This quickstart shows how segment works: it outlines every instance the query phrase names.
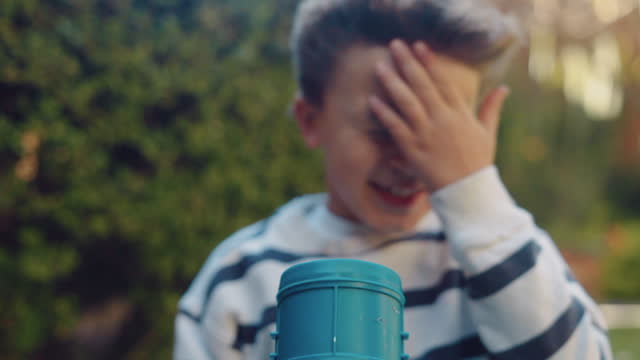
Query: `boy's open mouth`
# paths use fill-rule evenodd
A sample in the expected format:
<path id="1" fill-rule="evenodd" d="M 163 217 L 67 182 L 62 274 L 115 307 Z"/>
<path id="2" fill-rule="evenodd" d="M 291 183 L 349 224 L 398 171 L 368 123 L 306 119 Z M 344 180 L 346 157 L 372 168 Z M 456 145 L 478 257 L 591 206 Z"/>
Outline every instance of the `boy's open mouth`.
<path id="1" fill-rule="evenodd" d="M 421 194 L 425 192 L 425 188 L 414 186 L 407 187 L 405 186 L 391 186 L 383 185 L 373 182 L 369 182 L 369 184 L 376 192 L 384 202 L 394 206 L 408 207 L 414 203 L 419 198 Z"/>

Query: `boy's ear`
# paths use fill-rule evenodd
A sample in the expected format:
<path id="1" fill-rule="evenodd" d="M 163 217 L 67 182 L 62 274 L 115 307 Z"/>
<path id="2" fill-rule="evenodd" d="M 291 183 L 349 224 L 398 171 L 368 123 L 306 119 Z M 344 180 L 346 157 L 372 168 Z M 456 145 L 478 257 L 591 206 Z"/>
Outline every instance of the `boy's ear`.
<path id="1" fill-rule="evenodd" d="M 320 145 L 320 131 L 318 124 L 319 110 L 317 106 L 309 102 L 302 94 L 298 93 L 294 99 L 293 108 L 293 115 L 299 127 L 304 140 L 307 146 L 314 149 Z"/>

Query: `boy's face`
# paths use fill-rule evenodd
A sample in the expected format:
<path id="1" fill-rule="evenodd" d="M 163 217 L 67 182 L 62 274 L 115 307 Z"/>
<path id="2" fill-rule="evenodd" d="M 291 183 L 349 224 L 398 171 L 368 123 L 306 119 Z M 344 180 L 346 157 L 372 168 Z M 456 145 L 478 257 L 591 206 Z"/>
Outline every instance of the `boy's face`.
<path id="1" fill-rule="evenodd" d="M 392 104 L 377 78 L 375 69 L 378 62 L 383 61 L 394 67 L 388 47 L 356 45 L 343 52 L 336 67 L 334 76 L 327 89 L 322 107 L 318 109 L 301 97 L 296 100 L 295 114 L 307 144 L 312 147 L 318 147 L 324 151 L 325 173 L 329 199 L 328 208 L 334 213 L 382 232 L 411 230 L 430 208 L 425 187 L 418 179 L 415 167 L 407 159 L 392 139 L 389 133 L 374 116 L 368 103 L 368 98 L 374 94 Z M 450 60 L 452 83 L 458 85 L 460 90 L 471 104 L 475 103 L 479 82 L 479 73 Z"/>

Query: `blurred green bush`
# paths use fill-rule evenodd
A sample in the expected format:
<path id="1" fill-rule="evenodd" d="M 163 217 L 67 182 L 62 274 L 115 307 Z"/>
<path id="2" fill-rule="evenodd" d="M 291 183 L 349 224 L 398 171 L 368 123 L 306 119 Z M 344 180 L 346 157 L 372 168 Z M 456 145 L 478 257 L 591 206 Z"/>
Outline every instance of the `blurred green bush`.
<path id="1" fill-rule="evenodd" d="M 233 231 L 263 217 L 292 196 L 322 190 L 321 162 L 317 154 L 305 150 L 286 111 L 294 90 L 287 50 L 287 36 L 295 0 L 252 1 L 248 0 L 6 0 L 0 3 L 0 239 L 0 269 L 3 294 L 0 298 L 0 359 L 48 358 L 135 359 L 170 357 L 176 302 L 215 245 Z M 557 95 L 529 89 L 521 67 L 515 66 L 514 95 L 505 111 L 498 164 L 517 199 L 532 211 L 561 243 L 598 247 L 617 202 L 603 191 L 609 182 L 610 156 L 606 149 L 611 145 L 615 123 L 596 123 L 585 119 L 583 113 L 564 104 Z M 627 218 L 639 215 L 634 205 L 624 207 Z M 546 104 L 532 112 L 531 96 Z M 622 177 L 628 184 L 634 177 Z"/>
<path id="2" fill-rule="evenodd" d="M 129 305 L 123 332 L 116 337 L 116 346 L 101 358 L 123 358 L 126 351 L 133 358 L 169 357 L 176 302 L 216 243 L 238 228 L 260 219 L 291 196 L 321 189 L 322 177 L 313 155 L 305 152 L 286 111 L 293 92 L 287 49 L 288 16 L 293 2 L 129 0 L 53 1 L 11 0 L 0 3 L 0 190 L 1 276 L 3 295 L 0 299 L 0 358 L 83 356 L 81 347 L 68 346 L 74 339 L 94 336 L 80 325 L 89 320 L 82 316 L 122 298 Z"/>
<path id="3" fill-rule="evenodd" d="M 604 283 L 604 290 L 609 297 L 617 301 L 628 302 L 639 302 L 640 298 L 640 255 L 640 219 L 633 222 L 620 223 L 611 234 L 610 239 L 610 250 L 607 254 L 604 265 L 604 273 L 606 281 Z"/>

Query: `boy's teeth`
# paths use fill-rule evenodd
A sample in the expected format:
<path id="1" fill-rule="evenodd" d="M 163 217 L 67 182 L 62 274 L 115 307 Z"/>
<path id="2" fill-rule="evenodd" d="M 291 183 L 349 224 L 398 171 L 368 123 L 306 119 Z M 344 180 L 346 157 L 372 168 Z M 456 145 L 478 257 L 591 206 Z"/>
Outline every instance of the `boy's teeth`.
<path id="1" fill-rule="evenodd" d="M 405 189 L 392 187 L 387 189 L 395 196 L 406 196 L 410 195 L 416 191 L 413 189 Z"/>

